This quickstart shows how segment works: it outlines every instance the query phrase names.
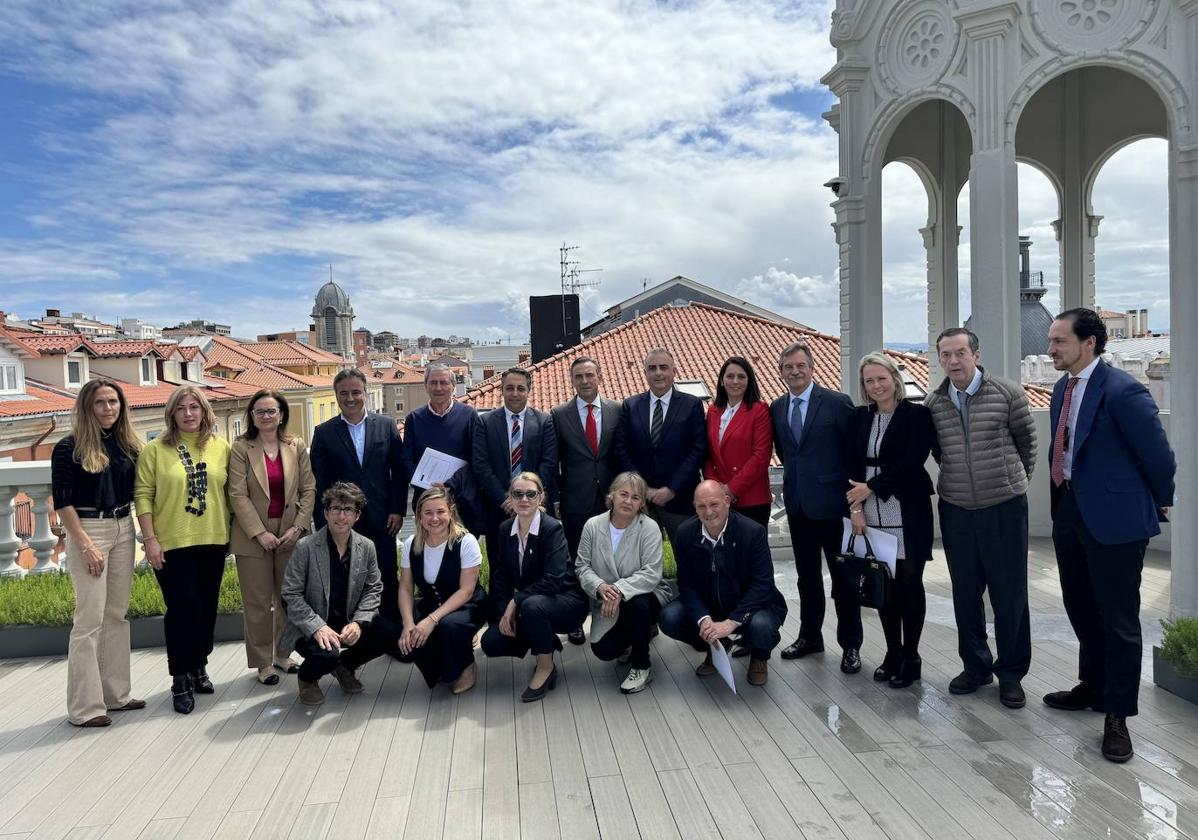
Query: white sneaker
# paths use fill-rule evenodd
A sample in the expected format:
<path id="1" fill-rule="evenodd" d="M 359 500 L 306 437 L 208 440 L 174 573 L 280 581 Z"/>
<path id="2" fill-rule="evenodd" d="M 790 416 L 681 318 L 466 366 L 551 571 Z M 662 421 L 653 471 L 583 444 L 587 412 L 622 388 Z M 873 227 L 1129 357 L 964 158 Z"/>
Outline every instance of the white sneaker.
<path id="1" fill-rule="evenodd" d="M 651 668 L 640 669 L 636 668 L 632 668 L 620 686 L 621 692 L 627 694 L 636 693 L 642 691 L 648 686 L 652 679 Z"/>

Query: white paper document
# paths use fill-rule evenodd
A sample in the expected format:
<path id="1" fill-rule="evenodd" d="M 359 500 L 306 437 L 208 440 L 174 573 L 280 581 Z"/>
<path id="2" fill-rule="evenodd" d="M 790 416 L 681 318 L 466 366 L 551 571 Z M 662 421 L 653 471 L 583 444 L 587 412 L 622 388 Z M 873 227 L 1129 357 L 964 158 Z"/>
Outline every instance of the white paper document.
<path id="1" fill-rule="evenodd" d="M 888 566 L 892 580 L 896 575 L 896 567 L 898 542 L 897 537 L 880 530 L 867 526 L 865 533 L 873 550 L 875 558 Z M 847 553 L 850 538 L 853 534 L 850 519 L 842 519 L 843 527 L 841 553 Z M 855 556 L 864 557 L 866 553 L 865 539 L 857 538 L 853 544 L 853 552 Z"/>
<path id="2" fill-rule="evenodd" d="M 410 482 L 414 486 L 424 489 L 429 489 L 433 484 L 445 483 L 461 468 L 465 466 L 467 462 L 463 460 L 431 448 L 426 448 L 417 466 Z"/>
<path id="3" fill-rule="evenodd" d="M 722 643 L 718 641 L 715 643 L 710 643 L 710 647 L 712 654 L 712 663 L 720 675 L 728 685 L 734 694 L 737 693 L 731 660 Z"/>

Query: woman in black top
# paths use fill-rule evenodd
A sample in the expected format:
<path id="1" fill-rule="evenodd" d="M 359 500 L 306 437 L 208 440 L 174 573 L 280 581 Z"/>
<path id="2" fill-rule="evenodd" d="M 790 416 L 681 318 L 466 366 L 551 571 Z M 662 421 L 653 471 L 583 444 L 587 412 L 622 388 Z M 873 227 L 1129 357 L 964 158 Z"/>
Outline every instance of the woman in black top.
<path id="1" fill-rule="evenodd" d="M 859 369 L 861 392 L 866 404 L 855 409 L 855 436 L 851 441 L 849 505 L 854 534 L 862 534 L 867 526 L 894 535 L 899 543 L 896 573 L 888 600 L 879 613 L 887 644 L 886 657 L 874 674 L 875 681 L 888 681 L 893 688 L 903 688 L 921 677 L 921 659 L 917 651 L 927 607 L 922 579 L 925 563 L 931 558 L 933 534 L 931 499 L 933 485 L 925 467 L 936 435 L 930 413 L 925 406 L 905 400 L 905 386 L 896 364 L 884 354 L 874 353 L 863 357 Z"/>
<path id="2" fill-rule="evenodd" d="M 126 399 L 117 383 L 99 378 L 84 384 L 75 403 L 72 434 L 60 441 L 53 450 L 51 471 L 54 506 L 66 533 L 66 562 L 77 599 L 69 645 L 67 688 L 68 721 L 83 727 L 107 726 L 112 722 L 106 711 L 144 709 L 145 701 L 131 698 L 129 625 L 127 619 L 134 562 L 134 525 L 132 507 L 135 465 L 140 447 L 130 424 Z"/>
<path id="3" fill-rule="evenodd" d="M 399 641 L 401 661 L 416 663 L 430 689 L 441 681 L 453 681 L 453 694 L 460 694 L 474 687 L 476 671 L 472 639 L 484 623 L 485 592 L 479 584 L 482 555 L 477 539 L 465 530 L 447 489 L 435 487 L 423 492 L 416 503 L 416 533 L 403 542 L 399 588 L 399 608 L 403 622 L 403 633 Z"/>

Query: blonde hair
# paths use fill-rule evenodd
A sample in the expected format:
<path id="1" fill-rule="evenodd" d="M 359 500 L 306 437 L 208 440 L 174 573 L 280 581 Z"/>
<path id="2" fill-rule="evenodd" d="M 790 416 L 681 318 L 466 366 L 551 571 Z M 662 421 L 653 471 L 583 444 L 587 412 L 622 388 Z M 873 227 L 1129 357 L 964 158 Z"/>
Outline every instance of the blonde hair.
<path id="1" fill-rule="evenodd" d="M 94 406 L 96 394 L 101 388 L 110 388 L 116 393 L 120 406 L 118 417 L 111 431 L 118 445 L 131 459 L 136 460 L 141 447 L 132 428 L 125 396 L 118 384 L 108 379 L 100 378 L 87 382 L 81 389 L 74 406 L 72 434 L 74 438 L 73 458 L 86 472 L 96 474 L 108 468 L 110 460 L 102 439 L 102 430 L 95 415 Z"/>
<path id="2" fill-rule="evenodd" d="M 427 538 L 427 532 L 422 523 L 421 516 L 422 509 L 426 503 L 440 499 L 445 501 L 450 515 L 449 533 L 446 545 L 450 549 L 463 537 L 468 533 L 460 518 L 451 491 L 443 487 L 434 487 L 426 490 L 418 497 L 415 512 L 416 517 L 415 526 L 415 532 L 412 545 L 412 552 L 417 553 L 423 552 Z"/>
<path id="3" fill-rule="evenodd" d="M 876 402 L 867 394 L 864 384 L 864 368 L 868 365 L 879 365 L 888 371 L 895 385 L 895 392 L 896 404 L 904 399 L 906 394 L 906 385 L 897 366 L 894 361 L 882 352 L 873 352 L 864 356 L 859 363 L 859 386 L 863 401 L 868 405 L 872 405 Z"/>
<path id="4" fill-rule="evenodd" d="M 527 481 L 536 485 L 538 491 L 541 496 L 542 502 L 538 507 L 543 513 L 545 511 L 544 500 L 545 490 L 544 485 L 540 477 L 537 473 L 529 471 L 523 471 L 512 477 L 509 483 L 508 490 L 509 495 L 517 481 Z"/>
<path id="5" fill-rule="evenodd" d="M 172 447 L 176 446 L 180 440 L 180 431 L 174 418 L 175 413 L 180 403 L 187 397 L 192 397 L 199 403 L 202 413 L 202 419 L 197 441 L 198 449 L 203 450 L 215 431 L 216 419 L 210 402 L 200 389 L 192 385 L 185 385 L 177 388 L 171 395 L 166 404 L 165 411 L 165 432 L 160 436 L 163 443 Z"/>
<path id="6" fill-rule="evenodd" d="M 619 474 L 613 479 L 605 496 L 606 507 L 611 510 L 613 506 L 615 491 L 631 484 L 633 491 L 639 494 L 641 498 L 641 506 L 637 513 L 645 513 L 648 509 L 648 502 L 647 495 L 648 489 L 647 482 L 637 471 L 627 471 Z"/>

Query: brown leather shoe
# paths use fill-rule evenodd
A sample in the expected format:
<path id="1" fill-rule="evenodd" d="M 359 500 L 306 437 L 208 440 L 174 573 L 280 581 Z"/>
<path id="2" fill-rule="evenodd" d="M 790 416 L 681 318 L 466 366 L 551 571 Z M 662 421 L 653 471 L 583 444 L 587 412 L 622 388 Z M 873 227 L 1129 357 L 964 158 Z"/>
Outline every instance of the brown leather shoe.
<path id="1" fill-rule="evenodd" d="M 461 673 L 457 679 L 453 682 L 451 691 L 455 695 L 463 694 L 474 687 L 476 682 L 476 664 L 472 661 Z"/>
<path id="2" fill-rule="evenodd" d="M 139 699 L 131 699 L 122 706 L 109 711 L 131 711 L 144 709 L 147 706 L 146 701 Z"/>
<path id="3" fill-rule="evenodd" d="M 750 684 L 756 686 L 760 686 L 765 685 L 768 679 L 768 661 L 759 659 L 751 659 L 748 671 L 747 679 Z"/>
<path id="4" fill-rule="evenodd" d="M 704 660 L 696 669 L 696 675 L 702 677 L 714 675 L 718 672 L 712 661 L 712 655 L 709 649 Z"/>
<path id="5" fill-rule="evenodd" d="M 80 724 L 75 724 L 81 728 L 92 728 L 105 727 L 111 725 L 112 721 L 110 717 L 107 715 L 102 714 L 89 719 Z"/>
<path id="6" fill-rule="evenodd" d="M 334 670 L 334 675 L 343 691 L 348 694 L 354 694 L 363 692 L 364 688 L 363 684 L 357 679 L 354 672 L 343 666 L 340 666 Z"/>
<path id="7" fill-rule="evenodd" d="M 306 705 L 314 706 L 322 704 L 324 700 L 324 695 L 320 687 L 318 682 L 308 682 L 301 679 L 297 679 L 298 691 L 300 702 Z"/>

